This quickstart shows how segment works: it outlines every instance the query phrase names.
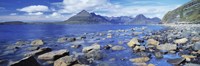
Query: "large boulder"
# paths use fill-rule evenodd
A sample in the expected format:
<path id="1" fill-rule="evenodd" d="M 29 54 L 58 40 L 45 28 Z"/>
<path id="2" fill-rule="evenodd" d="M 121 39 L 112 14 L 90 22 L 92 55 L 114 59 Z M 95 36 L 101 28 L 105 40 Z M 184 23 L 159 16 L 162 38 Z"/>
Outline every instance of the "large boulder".
<path id="1" fill-rule="evenodd" d="M 17 61 L 10 64 L 10 66 L 40 66 L 40 65 L 37 61 L 33 56 L 29 56 L 31 57 L 22 58 L 24 59 Z"/>
<path id="2" fill-rule="evenodd" d="M 179 44 L 184 44 L 189 40 L 186 38 L 182 38 L 180 39 L 174 40 L 174 43 Z"/>
<path id="3" fill-rule="evenodd" d="M 129 61 L 136 63 L 144 63 L 150 60 L 150 58 L 148 57 L 141 57 L 137 58 L 129 59 Z"/>
<path id="4" fill-rule="evenodd" d="M 41 48 L 38 50 L 33 51 L 26 54 L 23 56 L 29 56 L 40 55 L 51 51 L 53 49 L 49 48 L 48 48 L 44 47 L 46 48 Z"/>
<path id="5" fill-rule="evenodd" d="M 56 60 L 61 57 L 68 55 L 69 55 L 69 51 L 64 49 L 65 50 L 61 50 L 49 52 L 38 56 L 38 59 L 43 60 Z"/>
<path id="6" fill-rule="evenodd" d="M 128 43 L 127 45 L 130 47 L 132 47 L 137 44 L 141 44 L 139 43 L 137 38 L 132 38 Z"/>
<path id="7" fill-rule="evenodd" d="M 115 50 L 123 50 L 126 49 L 122 46 L 114 46 L 110 49 Z"/>
<path id="8" fill-rule="evenodd" d="M 39 39 L 35 40 L 34 39 L 31 43 L 32 46 L 39 46 L 44 44 L 43 40 Z"/>
<path id="9" fill-rule="evenodd" d="M 98 44 L 93 44 L 93 45 L 86 47 L 85 46 L 82 50 L 82 52 L 86 53 L 92 50 L 99 50 L 100 49 L 100 45 Z"/>
<path id="10" fill-rule="evenodd" d="M 147 44 L 152 45 L 156 45 L 154 46 L 159 45 L 159 41 L 157 41 L 154 39 L 148 39 L 147 42 Z"/>
<path id="11" fill-rule="evenodd" d="M 75 64 L 77 59 L 72 56 L 65 56 L 61 58 L 60 58 L 54 62 L 54 66 L 70 66 L 74 64 L 74 62 Z"/>
<path id="12" fill-rule="evenodd" d="M 157 49 L 162 50 L 170 51 L 171 50 L 176 50 L 177 49 L 177 45 L 175 44 L 160 44 L 162 45 L 158 45 L 157 48 Z"/>

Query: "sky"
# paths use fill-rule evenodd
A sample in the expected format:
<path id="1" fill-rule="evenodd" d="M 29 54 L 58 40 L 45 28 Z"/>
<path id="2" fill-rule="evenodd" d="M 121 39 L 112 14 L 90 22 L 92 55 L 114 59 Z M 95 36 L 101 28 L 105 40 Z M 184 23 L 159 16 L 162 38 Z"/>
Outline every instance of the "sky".
<path id="1" fill-rule="evenodd" d="M 66 20 L 70 17 L 83 10 L 87 10 L 89 12 L 94 12 L 99 15 L 113 17 L 123 16 L 127 16 L 134 17 L 139 14 L 143 14 L 148 17 L 157 17 L 162 18 L 167 12 L 176 8 L 190 1 L 191 0 L 0 0 L 0 21 L 18 21 L 37 22 L 47 22 L 62 21 Z"/>

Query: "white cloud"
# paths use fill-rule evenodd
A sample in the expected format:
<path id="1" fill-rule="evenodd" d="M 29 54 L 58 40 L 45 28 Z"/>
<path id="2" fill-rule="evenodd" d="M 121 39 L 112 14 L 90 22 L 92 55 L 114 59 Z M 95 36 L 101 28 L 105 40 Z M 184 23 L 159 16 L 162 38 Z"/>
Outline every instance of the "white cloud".
<path id="1" fill-rule="evenodd" d="M 17 9 L 18 11 L 29 12 L 29 13 L 34 12 L 44 12 L 49 10 L 50 9 L 46 6 L 42 5 L 31 5 L 33 6 L 29 6 L 19 9 Z"/>
<path id="2" fill-rule="evenodd" d="M 12 13 L 9 15 L 13 15 L 11 16 L 16 15 L 17 15 L 17 13 Z"/>
<path id="3" fill-rule="evenodd" d="M 33 13 L 28 13 L 28 15 L 43 15 L 43 13 L 41 12 L 37 12 Z"/>

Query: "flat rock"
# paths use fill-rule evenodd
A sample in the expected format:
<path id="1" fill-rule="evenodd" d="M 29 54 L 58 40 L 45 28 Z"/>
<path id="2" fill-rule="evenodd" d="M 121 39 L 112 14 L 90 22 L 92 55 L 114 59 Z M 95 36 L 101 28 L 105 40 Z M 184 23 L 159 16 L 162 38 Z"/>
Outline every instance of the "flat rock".
<path id="1" fill-rule="evenodd" d="M 38 56 L 38 59 L 43 60 L 55 60 L 61 57 L 65 56 L 69 54 L 69 51 L 64 49 L 65 50 L 59 50 L 46 53 Z"/>
<path id="2" fill-rule="evenodd" d="M 31 43 L 32 46 L 39 46 L 44 44 L 43 40 L 39 39 L 35 40 L 34 39 Z"/>
<path id="3" fill-rule="evenodd" d="M 123 50 L 126 49 L 122 46 L 114 46 L 110 49 L 115 50 Z"/>
<path id="4" fill-rule="evenodd" d="M 148 39 L 147 42 L 147 44 L 152 45 L 159 45 L 159 41 L 158 41 L 154 39 Z"/>
<path id="5" fill-rule="evenodd" d="M 177 58 L 175 59 L 168 59 L 167 62 L 173 64 L 174 65 L 178 65 L 184 61 L 186 59 L 182 58 Z"/>
<path id="6" fill-rule="evenodd" d="M 60 58 L 54 62 L 54 66 L 68 66 L 72 65 L 76 62 L 76 58 L 73 58 L 73 56 L 65 56 L 61 58 Z"/>
<path id="7" fill-rule="evenodd" d="M 139 43 L 137 38 L 132 38 L 128 43 L 127 45 L 130 47 L 132 47 L 137 44 L 141 44 Z"/>
<path id="8" fill-rule="evenodd" d="M 137 58 L 129 59 L 129 61 L 136 63 L 144 63 L 150 60 L 150 58 L 148 57 L 141 57 Z"/>
<path id="9" fill-rule="evenodd" d="M 100 49 L 100 45 L 98 44 L 93 44 L 93 45 L 85 47 L 83 47 L 82 52 L 86 53 L 92 50 L 99 50 Z"/>
<path id="10" fill-rule="evenodd" d="M 37 61 L 33 56 L 29 56 L 31 57 L 22 58 L 24 59 L 17 61 L 10 64 L 10 66 L 40 66 L 40 65 Z"/>
<path id="11" fill-rule="evenodd" d="M 186 38 L 182 38 L 180 39 L 174 40 L 174 43 L 179 44 L 184 44 L 189 40 Z"/>
<path id="12" fill-rule="evenodd" d="M 162 45 L 158 45 L 157 48 L 157 49 L 162 50 L 170 51 L 171 50 L 176 50 L 177 49 L 177 45 L 175 44 L 160 44 Z"/>

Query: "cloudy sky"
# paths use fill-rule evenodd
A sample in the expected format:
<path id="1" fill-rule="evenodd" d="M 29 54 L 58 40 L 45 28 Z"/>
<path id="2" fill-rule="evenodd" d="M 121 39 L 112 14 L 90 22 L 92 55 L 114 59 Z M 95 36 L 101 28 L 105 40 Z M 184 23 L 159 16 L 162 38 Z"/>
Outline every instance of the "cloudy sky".
<path id="1" fill-rule="evenodd" d="M 94 12 L 97 14 L 105 16 L 129 16 L 134 17 L 138 14 L 143 14 L 148 17 L 157 17 L 162 18 L 166 12 L 167 12 L 176 8 L 181 5 L 190 1 L 191 0 L 0 0 L 0 21 L 31 21 L 29 22 L 35 21 L 39 21 L 39 22 L 43 21 L 47 22 L 60 21 L 66 20 L 70 17 L 74 15 L 82 10 L 86 10 L 90 12 Z"/>

